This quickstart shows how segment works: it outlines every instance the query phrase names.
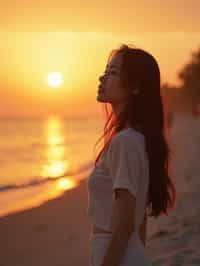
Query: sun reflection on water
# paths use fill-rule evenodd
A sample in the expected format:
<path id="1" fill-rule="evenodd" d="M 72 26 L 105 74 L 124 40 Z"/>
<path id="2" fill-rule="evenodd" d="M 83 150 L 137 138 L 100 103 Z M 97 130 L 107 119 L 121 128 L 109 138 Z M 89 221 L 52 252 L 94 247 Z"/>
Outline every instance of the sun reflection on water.
<path id="1" fill-rule="evenodd" d="M 60 178 L 57 182 L 57 187 L 62 190 L 66 190 L 76 187 L 77 185 L 75 181 L 69 178 Z"/>
<path id="2" fill-rule="evenodd" d="M 46 151 L 45 156 L 47 158 L 47 162 L 43 165 L 42 176 L 55 178 L 63 175 L 69 168 L 69 163 L 66 159 L 66 148 L 64 145 L 64 137 L 62 134 L 62 122 L 60 118 L 56 117 L 51 117 L 46 121 L 45 126 L 45 135 L 47 142 L 48 147 Z"/>
<path id="3" fill-rule="evenodd" d="M 67 173 L 70 167 L 70 161 L 66 159 L 69 152 L 69 147 L 66 147 L 65 143 L 65 138 L 63 134 L 62 125 L 63 127 L 63 122 L 61 118 L 54 116 L 49 118 L 46 122 L 45 127 L 45 134 L 46 140 L 48 147 L 45 153 L 45 156 L 47 160 L 42 169 L 42 176 L 45 177 L 56 178 L 66 176 L 66 178 L 62 178 L 56 181 L 56 189 L 60 188 L 61 190 L 66 189 L 64 190 L 69 189 L 72 187 L 74 187 L 76 182 L 71 178 L 67 176 Z"/>

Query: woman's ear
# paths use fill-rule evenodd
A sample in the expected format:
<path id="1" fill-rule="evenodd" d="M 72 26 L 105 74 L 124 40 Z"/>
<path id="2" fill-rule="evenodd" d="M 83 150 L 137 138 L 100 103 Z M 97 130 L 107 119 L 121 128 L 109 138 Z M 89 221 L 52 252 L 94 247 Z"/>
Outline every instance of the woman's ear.
<path id="1" fill-rule="evenodd" d="M 130 93 L 134 95 L 136 95 L 140 93 L 140 88 L 139 90 L 140 86 L 138 81 L 134 81 L 132 84 L 131 88 L 130 89 Z"/>
<path id="2" fill-rule="evenodd" d="M 132 94 L 136 95 L 140 93 L 140 90 L 137 88 L 133 88 L 135 89 L 131 90 L 131 94 Z"/>

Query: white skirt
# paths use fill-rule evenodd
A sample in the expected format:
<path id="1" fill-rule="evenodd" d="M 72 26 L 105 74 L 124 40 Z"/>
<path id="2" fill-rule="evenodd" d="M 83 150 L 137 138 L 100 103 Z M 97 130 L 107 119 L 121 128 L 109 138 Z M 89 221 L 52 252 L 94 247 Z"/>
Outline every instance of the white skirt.
<path id="1" fill-rule="evenodd" d="M 133 232 L 133 233 L 130 239 L 129 239 L 127 248 L 121 262 L 120 266 L 152 266 L 152 264 L 148 257 L 146 256 L 145 252 L 145 248 L 137 232 Z M 103 261 L 104 256 L 107 249 L 112 236 L 112 234 L 104 233 L 94 233 L 96 234 L 91 234 L 90 239 L 90 266 L 100 266 Z"/>

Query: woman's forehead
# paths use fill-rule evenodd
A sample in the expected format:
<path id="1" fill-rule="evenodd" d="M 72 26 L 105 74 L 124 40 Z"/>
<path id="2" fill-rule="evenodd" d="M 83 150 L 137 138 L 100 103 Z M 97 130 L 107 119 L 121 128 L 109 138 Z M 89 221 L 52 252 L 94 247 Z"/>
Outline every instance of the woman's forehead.
<path id="1" fill-rule="evenodd" d="M 107 69 L 108 67 L 110 68 L 114 67 L 112 68 L 116 68 L 120 69 L 122 62 L 123 57 L 121 53 L 120 54 L 114 55 L 107 65 L 106 66 Z"/>

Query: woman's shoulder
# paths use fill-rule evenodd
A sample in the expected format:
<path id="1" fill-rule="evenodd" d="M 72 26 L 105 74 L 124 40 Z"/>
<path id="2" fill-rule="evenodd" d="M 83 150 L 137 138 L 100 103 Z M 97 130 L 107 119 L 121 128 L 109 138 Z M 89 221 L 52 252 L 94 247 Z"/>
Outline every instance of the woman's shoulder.
<path id="1" fill-rule="evenodd" d="M 143 145 L 145 141 L 145 139 L 144 135 L 135 129 L 131 127 L 129 127 L 121 130 L 114 135 L 111 141 L 111 143 L 112 145 L 117 142 L 121 142 L 130 143 L 141 143 Z"/>
<path id="2" fill-rule="evenodd" d="M 143 152 L 145 148 L 145 140 L 143 135 L 139 132 L 133 128 L 125 128 L 115 134 L 112 138 L 107 148 L 107 152 L 111 154 L 114 149 L 116 152 L 120 152 L 121 149 L 125 150 Z"/>

